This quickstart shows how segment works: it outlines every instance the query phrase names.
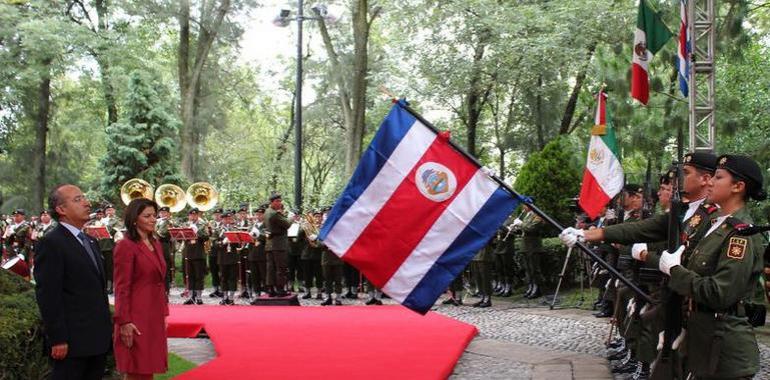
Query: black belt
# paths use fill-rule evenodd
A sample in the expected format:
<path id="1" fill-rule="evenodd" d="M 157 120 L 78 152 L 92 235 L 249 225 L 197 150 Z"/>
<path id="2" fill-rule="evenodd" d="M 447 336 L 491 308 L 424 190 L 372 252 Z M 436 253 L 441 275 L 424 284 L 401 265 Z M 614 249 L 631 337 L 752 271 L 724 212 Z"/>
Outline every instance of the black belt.
<path id="1" fill-rule="evenodd" d="M 694 311 L 707 313 L 722 314 L 740 316 L 745 316 L 745 310 L 743 306 L 742 302 L 740 302 L 726 309 L 721 310 L 717 310 L 700 303 L 693 303 L 693 307 Z"/>

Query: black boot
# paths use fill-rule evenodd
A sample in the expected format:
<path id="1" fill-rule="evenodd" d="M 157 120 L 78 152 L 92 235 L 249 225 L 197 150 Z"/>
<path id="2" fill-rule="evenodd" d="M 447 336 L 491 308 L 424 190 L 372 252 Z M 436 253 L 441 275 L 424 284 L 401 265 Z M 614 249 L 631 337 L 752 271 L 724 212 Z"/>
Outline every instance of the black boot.
<path id="1" fill-rule="evenodd" d="M 487 296 L 481 294 L 481 300 L 472 304 L 471 306 L 474 307 L 483 307 L 482 305 L 484 304 Z"/>
<path id="2" fill-rule="evenodd" d="M 309 291 L 307 292 L 301 296 L 301 299 L 310 299 L 312 297 L 310 292 Z"/>
<path id="3" fill-rule="evenodd" d="M 530 299 L 532 299 L 540 297 L 542 295 L 539 287 L 535 282 L 532 287 L 532 290 L 527 298 Z"/>
<path id="4" fill-rule="evenodd" d="M 325 299 L 321 304 L 323 306 L 327 306 L 332 305 L 332 301 L 333 302 L 331 294 L 328 294 Z"/>
<path id="5" fill-rule="evenodd" d="M 598 312 L 593 314 L 595 317 L 600 318 L 605 318 L 609 317 L 613 315 L 613 302 L 609 301 L 606 301 L 603 308 Z"/>
<path id="6" fill-rule="evenodd" d="M 510 283 L 506 283 L 504 287 L 504 290 L 502 294 L 502 297 L 510 297 L 512 294 L 512 288 Z"/>
<path id="7" fill-rule="evenodd" d="M 477 306 L 480 308 L 485 308 L 490 307 L 492 306 L 491 301 L 491 296 L 487 296 L 481 300 L 483 301 Z"/>
<path id="8" fill-rule="evenodd" d="M 525 298 L 529 298 L 529 297 L 533 290 L 533 283 L 529 283 L 528 287 L 526 291 L 523 296 Z"/>

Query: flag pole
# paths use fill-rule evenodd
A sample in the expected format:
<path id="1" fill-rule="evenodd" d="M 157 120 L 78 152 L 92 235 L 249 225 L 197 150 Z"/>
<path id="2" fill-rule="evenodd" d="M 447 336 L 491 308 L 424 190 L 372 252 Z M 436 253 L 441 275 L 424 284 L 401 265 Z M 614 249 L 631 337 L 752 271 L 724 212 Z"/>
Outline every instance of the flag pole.
<path id="1" fill-rule="evenodd" d="M 610 274 L 622 282 L 641 298 L 650 304 L 654 303 L 651 297 L 642 290 L 635 284 L 623 275 L 615 268 L 604 260 L 597 254 L 582 242 L 578 242 L 574 245 L 593 258 L 598 264 L 607 269 Z M 491 178 L 510 193 L 516 198 L 526 204 L 534 213 L 560 231 L 564 231 L 564 227 L 557 221 L 533 204 L 530 198 L 521 195 L 500 178 L 490 173 L 487 173 Z M 405 100 L 400 100 L 394 97 L 382 86 L 381 91 L 392 98 L 393 102 L 408 112 L 428 128 L 437 134 L 441 133 L 438 129 L 407 104 Z M 457 151 L 480 168 L 485 167 L 477 159 L 449 138 L 448 143 Z"/>

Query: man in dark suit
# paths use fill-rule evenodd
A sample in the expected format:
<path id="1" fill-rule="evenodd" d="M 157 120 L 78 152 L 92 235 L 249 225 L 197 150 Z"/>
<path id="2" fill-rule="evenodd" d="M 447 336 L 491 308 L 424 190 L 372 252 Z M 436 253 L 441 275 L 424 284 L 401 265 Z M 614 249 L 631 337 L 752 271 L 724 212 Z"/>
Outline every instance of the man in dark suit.
<path id="1" fill-rule="evenodd" d="M 52 216 L 60 224 L 40 240 L 35 269 L 36 291 L 37 301 L 44 324 L 46 351 L 50 350 L 53 361 L 52 379 L 101 379 L 105 371 L 106 355 L 112 346 L 112 324 L 106 291 L 105 269 L 98 245 L 81 230 L 89 219 L 90 204 L 78 186 L 67 184 L 57 186 L 51 191 L 48 201 Z"/>

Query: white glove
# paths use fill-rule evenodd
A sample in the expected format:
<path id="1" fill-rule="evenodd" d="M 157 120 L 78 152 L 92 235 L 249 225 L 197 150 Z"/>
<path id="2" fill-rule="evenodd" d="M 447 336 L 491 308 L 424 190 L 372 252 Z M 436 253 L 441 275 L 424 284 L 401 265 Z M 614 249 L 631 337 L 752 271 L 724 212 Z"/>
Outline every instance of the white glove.
<path id="1" fill-rule="evenodd" d="M 585 240 L 584 230 L 576 229 L 571 227 L 567 227 L 558 235 L 563 244 L 569 247 L 573 247 L 579 240 L 581 242 Z"/>
<path id="2" fill-rule="evenodd" d="M 675 252 L 671 253 L 667 251 L 663 251 L 660 258 L 659 267 L 660 270 L 670 276 L 670 269 L 676 266 L 681 265 L 681 257 L 685 247 L 682 244 Z"/>
<path id="3" fill-rule="evenodd" d="M 615 211 L 612 209 L 607 209 L 607 210 L 605 213 L 605 219 L 615 219 L 616 217 Z"/>
<path id="4" fill-rule="evenodd" d="M 308 236 L 308 239 L 311 241 L 315 241 L 317 239 L 317 235 L 316 234 L 312 234 Z"/>
<path id="5" fill-rule="evenodd" d="M 628 303 L 627 306 L 627 311 L 629 315 L 630 315 L 634 314 L 636 305 L 635 300 L 634 298 L 631 298 Z"/>
<path id="6" fill-rule="evenodd" d="M 225 237 L 222 242 L 224 244 L 229 244 L 230 242 L 228 238 L 226 237 Z"/>
<path id="7" fill-rule="evenodd" d="M 647 244 L 645 243 L 637 243 L 633 245 L 631 249 L 631 253 L 633 258 L 639 261 L 643 261 L 642 258 L 641 253 L 645 251 L 647 251 Z"/>
<path id="8" fill-rule="evenodd" d="M 683 328 L 680 332 L 678 336 L 676 337 L 672 343 L 672 350 L 676 350 L 679 348 L 686 337 L 686 329 Z M 665 332 L 661 331 L 659 334 L 658 339 L 657 349 L 658 351 L 662 350 L 664 344 Z"/>
<path id="9" fill-rule="evenodd" d="M 616 288 L 620 285 L 620 283 L 619 279 L 615 279 L 615 284 L 614 284 Z"/>
<path id="10" fill-rule="evenodd" d="M 665 335 L 665 331 L 660 331 L 658 335 L 658 342 L 656 348 L 660 352 L 663 348 Z"/>
<path id="11" fill-rule="evenodd" d="M 515 227 L 516 227 L 522 224 L 524 222 L 521 219 L 517 218 L 512 222 L 512 226 Z"/>
<path id="12" fill-rule="evenodd" d="M 605 288 L 607 288 L 611 286 L 613 280 L 611 279 L 609 279 L 605 285 Z"/>
<path id="13" fill-rule="evenodd" d="M 197 225 L 193 224 L 190 227 L 197 235 L 198 229 Z"/>

